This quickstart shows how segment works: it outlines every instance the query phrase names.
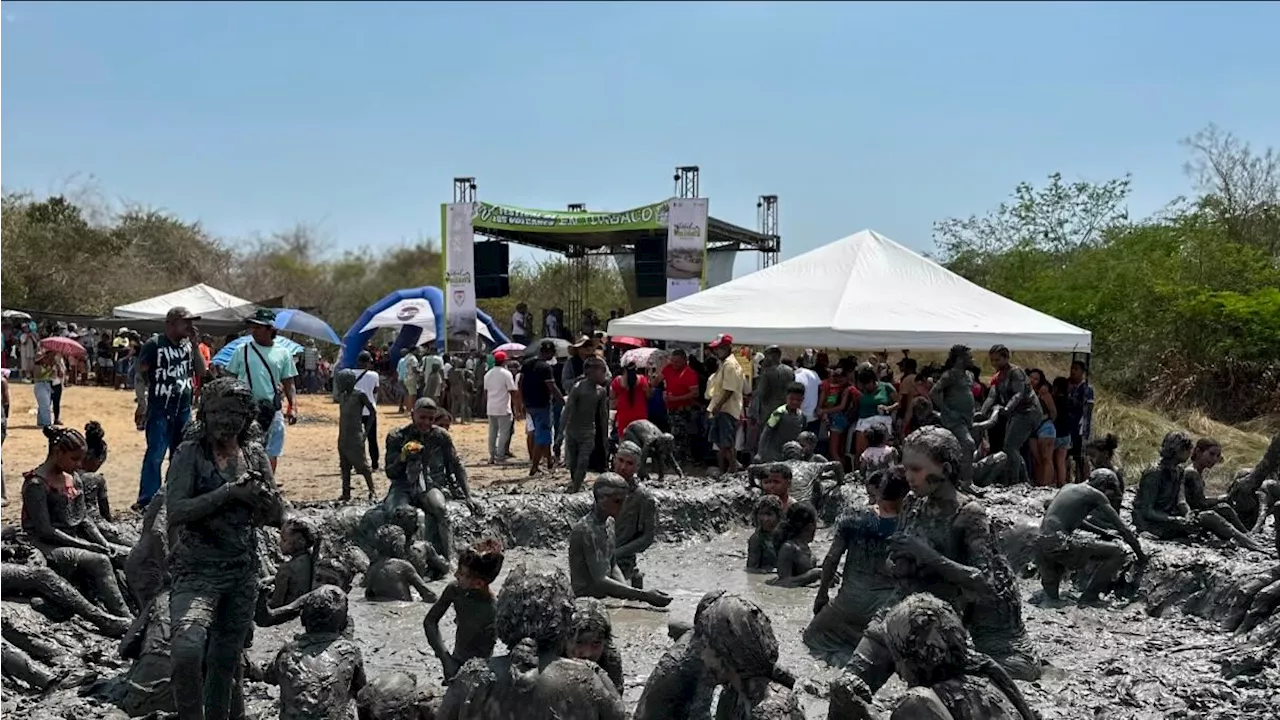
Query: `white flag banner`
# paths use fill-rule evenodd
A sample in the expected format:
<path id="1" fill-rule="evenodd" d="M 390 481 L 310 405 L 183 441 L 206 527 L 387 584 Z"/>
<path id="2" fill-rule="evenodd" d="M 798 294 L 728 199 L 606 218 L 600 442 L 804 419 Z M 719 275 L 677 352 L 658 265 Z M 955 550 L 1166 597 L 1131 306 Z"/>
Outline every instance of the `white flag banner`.
<path id="1" fill-rule="evenodd" d="M 474 263 L 474 233 L 473 222 L 476 206 L 474 202 L 446 204 L 442 206 L 442 234 L 445 252 L 445 286 L 446 348 L 474 348 L 477 341 L 476 323 L 477 317 Z"/>
<path id="2" fill-rule="evenodd" d="M 666 300 L 670 302 L 693 294 L 703 289 L 708 219 L 708 198 L 672 198 L 669 202 L 666 265 L 667 293 Z"/>

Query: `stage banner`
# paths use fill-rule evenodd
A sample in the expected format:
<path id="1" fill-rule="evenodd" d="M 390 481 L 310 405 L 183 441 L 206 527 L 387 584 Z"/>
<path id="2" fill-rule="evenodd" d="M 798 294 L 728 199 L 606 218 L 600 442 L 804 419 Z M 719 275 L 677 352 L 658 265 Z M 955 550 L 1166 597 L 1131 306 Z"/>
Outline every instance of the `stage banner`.
<path id="1" fill-rule="evenodd" d="M 441 213 L 445 268 L 445 306 L 446 348 L 475 348 L 477 341 L 477 317 L 474 264 L 474 237 L 473 218 L 476 208 L 476 202 L 442 204 Z"/>
<path id="2" fill-rule="evenodd" d="M 667 200 L 657 203 L 619 212 L 583 212 L 536 210 L 481 202 L 477 204 L 473 222 L 475 228 L 481 230 L 504 230 L 509 232 L 550 233 L 595 233 L 634 230 L 660 230 L 667 226 L 668 206 Z"/>
<path id="3" fill-rule="evenodd" d="M 667 291 L 666 300 L 670 302 L 694 294 L 702 289 L 706 259 L 706 248 L 708 217 L 708 198 L 672 198 L 669 202 L 666 265 Z"/>

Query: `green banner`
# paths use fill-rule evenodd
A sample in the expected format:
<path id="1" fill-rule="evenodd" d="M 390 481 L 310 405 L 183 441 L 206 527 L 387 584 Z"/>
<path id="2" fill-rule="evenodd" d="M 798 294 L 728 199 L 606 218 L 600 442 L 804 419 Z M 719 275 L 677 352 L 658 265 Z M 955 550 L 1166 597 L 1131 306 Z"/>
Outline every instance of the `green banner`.
<path id="1" fill-rule="evenodd" d="M 668 202 L 664 201 L 620 212 L 580 212 L 536 210 L 479 202 L 473 220 L 473 226 L 478 232 L 485 229 L 527 232 L 568 233 L 592 233 L 635 230 L 655 230 L 667 228 Z"/>

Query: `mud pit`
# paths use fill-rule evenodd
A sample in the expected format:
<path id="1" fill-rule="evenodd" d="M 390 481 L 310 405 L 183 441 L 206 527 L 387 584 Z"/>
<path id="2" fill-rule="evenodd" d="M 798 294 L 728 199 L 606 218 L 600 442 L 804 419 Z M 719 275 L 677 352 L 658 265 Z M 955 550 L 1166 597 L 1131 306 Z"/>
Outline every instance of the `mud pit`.
<path id="1" fill-rule="evenodd" d="M 1259 719 L 1280 716 L 1280 612 L 1249 635 L 1262 645 L 1249 653 L 1220 624 L 1242 600 L 1240 590 L 1276 561 L 1234 549 L 1200 549 L 1143 539 L 1152 561 L 1140 581 L 1143 600 L 1106 609 L 1046 609 L 1023 603 L 1029 635 L 1048 666 L 1041 681 L 1019 686 L 1044 719 Z M 812 613 L 813 589 L 781 589 L 764 584 L 766 577 L 744 573 L 749 499 L 740 480 L 709 488 L 702 479 L 669 480 L 656 490 L 661 514 L 659 540 L 640 560 L 647 586 L 667 591 L 676 599 L 666 611 L 610 601 L 615 640 L 623 656 L 628 706 L 634 707 L 650 669 L 671 643 L 667 635 L 668 620 L 690 621 L 698 598 L 711 589 L 725 589 L 751 598 L 769 613 L 782 650 L 781 663 L 798 677 L 797 692 L 809 718 L 826 719 L 826 686 L 838 671 L 809 657 L 800 636 Z M 568 496 L 532 492 L 480 494 L 487 508 L 483 517 L 472 517 L 461 505 L 451 504 L 460 543 L 490 532 L 500 535 L 509 546 L 503 577 L 523 560 L 534 558 L 564 566 L 568 523 L 588 510 L 588 494 Z M 421 625 L 427 603 L 369 603 L 358 587 L 351 593 L 351 612 L 370 677 L 398 670 L 415 673 L 421 683 L 439 685 L 441 669 L 425 641 Z M 6 681 L 4 715 L 16 718 L 115 718 L 109 705 L 64 689 L 40 697 L 16 694 Z M 984 502 L 1005 531 L 1005 543 L 1015 567 L 1019 567 L 1019 525 L 1037 523 L 1049 491 L 1025 489 L 988 492 Z M 105 679 L 123 671 L 125 664 L 114 657 L 114 645 L 75 621 L 64 629 L 85 646 L 80 656 Z M 296 623 L 257 630 L 250 656 L 257 661 L 267 661 L 299 628 Z M 274 718 L 277 688 L 249 682 L 246 692 L 250 711 Z M 876 697 L 881 709 L 904 689 L 895 678 Z M 824 527 L 813 545 L 816 557 L 825 554 L 832 532 Z M 1039 588 L 1033 577 L 1020 580 L 1024 601 Z M 335 512 L 331 505 L 300 508 L 309 515 L 322 516 Z M 453 633 L 451 612 L 441 628 L 450 643 Z M 438 592 L 444 581 L 431 584 Z"/>

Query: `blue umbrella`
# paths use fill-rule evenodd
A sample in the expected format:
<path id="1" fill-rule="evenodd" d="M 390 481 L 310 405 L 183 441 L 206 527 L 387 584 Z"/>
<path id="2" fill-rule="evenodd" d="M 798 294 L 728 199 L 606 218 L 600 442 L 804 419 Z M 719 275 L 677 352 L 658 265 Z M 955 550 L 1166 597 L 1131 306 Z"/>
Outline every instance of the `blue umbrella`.
<path id="1" fill-rule="evenodd" d="M 251 340 L 252 335 L 243 335 L 225 345 L 212 359 L 212 364 L 225 367 L 230 361 L 233 354 L 247 342 Z M 303 352 L 303 346 L 285 337 L 277 336 L 274 341 L 275 347 L 283 347 L 291 356 Z"/>
<path id="2" fill-rule="evenodd" d="M 297 309 L 275 309 L 276 317 L 274 325 L 277 330 L 305 335 L 337 345 L 341 344 L 341 340 L 334 330 L 322 319 Z"/>

